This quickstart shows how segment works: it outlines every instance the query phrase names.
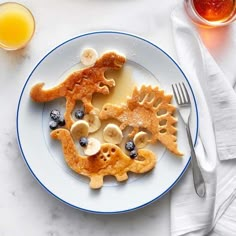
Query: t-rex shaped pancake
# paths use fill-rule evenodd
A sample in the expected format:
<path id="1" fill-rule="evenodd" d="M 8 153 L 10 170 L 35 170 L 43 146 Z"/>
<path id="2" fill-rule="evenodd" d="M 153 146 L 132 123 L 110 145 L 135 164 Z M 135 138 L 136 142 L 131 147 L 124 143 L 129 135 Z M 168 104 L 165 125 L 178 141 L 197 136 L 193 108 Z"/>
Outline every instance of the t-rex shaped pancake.
<path id="1" fill-rule="evenodd" d="M 46 102 L 62 97 L 66 97 L 66 110 L 64 116 L 66 123 L 66 127 L 70 128 L 73 123 L 73 118 L 72 120 L 71 114 L 76 104 L 76 100 L 82 100 L 86 113 L 89 113 L 94 108 L 91 102 L 93 94 L 96 93 L 109 94 L 109 87 L 115 86 L 115 81 L 112 79 L 107 79 L 104 74 L 108 69 L 118 70 L 122 67 L 126 60 L 124 56 L 119 54 L 115 52 L 107 52 L 100 57 L 93 66 L 79 70 L 74 72 L 70 75 L 61 83 L 49 89 L 43 89 L 45 83 L 41 82 L 33 86 L 30 92 L 30 95 L 33 100 L 37 102 Z"/>
<path id="2" fill-rule="evenodd" d="M 128 179 L 127 172 L 142 173 L 148 172 L 155 166 L 156 162 L 156 158 L 153 152 L 145 149 L 138 149 L 138 156 L 136 159 L 132 159 L 128 156 L 117 146 L 113 144 L 105 143 L 101 145 L 100 151 L 96 154 L 92 156 L 84 156 L 80 155 L 77 149 L 70 132 L 66 129 L 61 128 L 55 130 L 51 132 L 51 138 L 57 139 L 61 141 L 63 151 L 65 159 L 69 167 L 73 170 L 79 174 L 90 177 L 90 187 L 94 189 L 102 188 L 103 184 L 103 177 L 107 175 L 112 175 L 116 177 L 117 181 L 123 181 Z"/>
<path id="3" fill-rule="evenodd" d="M 153 143 L 158 140 L 170 150 L 170 151 L 179 156 L 184 155 L 178 150 L 176 140 L 176 133 L 177 129 L 173 126 L 177 121 L 173 114 L 176 109 L 171 103 L 172 95 L 166 95 L 163 90 L 160 90 L 157 86 L 155 87 L 147 86 L 143 85 L 140 90 L 136 87 L 134 88 L 132 96 L 127 99 L 127 104 L 118 105 L 110 104 L 109 103 L 104 105 L 99 115 L 100 119 L 104 120 L 105 119 L 112 118 L 117 120 L 121 123 L 120 127 L 122 130 L 126 127 L 129 126 L 133 128 L 133 131 L 130 136 L 132 137 L 141 129 L 146 129 L 152 134 L 151 143 Z"/>

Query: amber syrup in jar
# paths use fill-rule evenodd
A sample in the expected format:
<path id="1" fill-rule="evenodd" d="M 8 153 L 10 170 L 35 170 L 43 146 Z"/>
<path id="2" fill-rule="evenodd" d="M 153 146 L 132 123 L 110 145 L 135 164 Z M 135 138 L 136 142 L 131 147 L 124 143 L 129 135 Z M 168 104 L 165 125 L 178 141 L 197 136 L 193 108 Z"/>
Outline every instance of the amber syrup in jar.
<path id="1" fill-rule="evenodd" d="M 192 0 L 193 2 L 194 7 L 197 13 L 203 18 L 208 21 L 215 22 L 223 22 L 232 17 L 235 13 L 235 0 Z"/>

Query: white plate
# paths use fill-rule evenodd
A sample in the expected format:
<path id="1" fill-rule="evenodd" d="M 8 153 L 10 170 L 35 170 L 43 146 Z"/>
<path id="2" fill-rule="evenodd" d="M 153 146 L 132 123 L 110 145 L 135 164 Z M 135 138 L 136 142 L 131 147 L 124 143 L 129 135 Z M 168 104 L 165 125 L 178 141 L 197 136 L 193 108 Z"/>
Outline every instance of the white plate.
<path id="1" fill-rule="evenodd" d="M 107 50 L 116 50 L 126 55 L 128 60 L 126 66 L 132 67 L 133 78 L 137 84 L 158 84 L 168 93 L 172 93 L 170 84 L 184 81 L 188 86 L 188 88 L 191 93 L 192 105 L 191 129 L 196 142 L 198 127 L 198 122 L 197 105 L 190 84 L 179 66 L 174 62 L 172 58 L 161 49 L 152 43 L 140 37 L 120 32 L 107 32 L 94 32 L 82 35 L 69 40 L 56 47 L 41 60 L 34 69 L 27 80 L 23 88 L 19 101 L 17 113 L 17 134 L 19 146 L 23 157 L 32 174 L 46 190 L 58 199 L 71 206 L 87 211 L 95 213 L 119 213 L 134 210 L 142 207 L 158 199 L 170 190 L 182 176 L 189 164 L 190 157 L 188 144 L 183 124 L 180 119 L 177 126 L 178 130 L 178 146 L 185 154 L 182 159 L 175 156 L 161 146 L 161 144 L 157 144 L 155 151 L 158 156 L 159 160 L 155 168 L 150 172 L 146 174 L 137 176 L 131 174 L 129 180 L 125 183 L 117 183 L 109 178 L 105 178 L 105 183 L 101 190 L 90 190 L 88 183 L 88 179 L 74 173 L 70 169 L 65 163 L 59 142 L 50 138 L 48 125 L 50 109 L 54 107 L 56 103 L 52 102 L 45 104 L 37 104 L 31 101 L 29 95 L 30 87 L 39 81 L 44 81 L 48 87 L 58 83 L 65 73 L 73 67 L 79 62 L 79 55 L 81 50 L 86 47 L 91 47 L 96 49 L 100 54 Z M 63 106 L 63 101 L 57 101 L 56 106 Z"/>

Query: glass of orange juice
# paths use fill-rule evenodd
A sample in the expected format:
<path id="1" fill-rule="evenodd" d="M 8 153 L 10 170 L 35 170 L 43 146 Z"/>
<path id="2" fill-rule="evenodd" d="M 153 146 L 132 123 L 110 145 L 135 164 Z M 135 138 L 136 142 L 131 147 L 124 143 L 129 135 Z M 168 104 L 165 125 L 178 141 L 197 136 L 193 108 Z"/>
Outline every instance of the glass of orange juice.
<path id="1" fill-rule="evenodd" d="M 185 0 L 185 8 L 187 12 L 187 13 L 193 21 L 194 22 L 199 25 L 211 27 L 222 26 L 226 25 L 236 20 L 236 0 Z"/>
<path id="2" fill-rule="evenodd" d="M 34 33 L 35 29 L 35 21 L 33 16 L 29 9 L 22 5 L 18 3 L 12 2 L 7 2 L 0 5 L 0 48 L 8 50 L 15 50 L 20 49 L 24 47 L 28 44 L 32 37 Z"/>

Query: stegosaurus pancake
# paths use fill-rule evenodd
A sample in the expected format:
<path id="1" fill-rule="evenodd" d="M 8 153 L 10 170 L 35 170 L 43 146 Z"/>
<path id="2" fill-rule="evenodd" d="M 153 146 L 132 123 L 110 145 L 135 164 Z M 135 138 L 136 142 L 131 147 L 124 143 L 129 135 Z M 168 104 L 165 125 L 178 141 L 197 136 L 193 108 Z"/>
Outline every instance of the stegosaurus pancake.
<path id="1" fill-rule="evenodd" d="M 178 156 L 184 155 L 178 150 L 176 140 L 177 140 L 176 135 L 177 129 L 173 126 L 177 121 L 173 115 L 176 109 L 171 103 L 172 95 L 166 95 L 163 90 L 160 90 L 159 87 L 144 86 L 143 84 L 139 91 L 137 87 L 134 88 L 132 96 L 127 99 L 127 104 L 117 105 L 107 103 L 103 107 L 99 115 L 100 119 L 104 120 L 105 119 L 112 118 L 117 120 L 121 123 L 120 127 L 122 130 L 126 127 L 129 126 L 133 128 L 133 132 L 131 133 L 131 137 L 135 135 L 139 130 L 143 128 L 148 130 L 152 135 L 150 142 L 153 143 L 158 140 L 164 145 L 172 152 Z"/>
<path id="2" fill-rule="evenodd" d="M 85 112 L 88 113 L 94 108 L 91 102 L 93 94 L 96 93 L 109 94 L 109 87 L 115 86 L 115 81 L 112 79 L 106 79 L 104 73 L 108 70 L 112 69 L 114 70 L 118 70 L 122 67 L 126 60 L 124 56 L 119 54 L 115 52 L 107 52 L 100 57 L 93 66 L 79 70 L 74 72 L 70 75 L 61 83 L 52 88 L 48 89 L 43 89 L 45 83 L 38 83 L 31 88 L 30 95 L 33 100 L 37 102 L 46 102 L 62 97 L 66 97 L 66 110 L 64 116 L 66 123 L 66 127 L 70 128 L 73 123 L 73 118 L 72 120 L 71 114 L 76 104 L 77 99 L 78 100 L 82 101 L 85 109 Z"/>
<path id="3" fill-rule="evenodd" d="M 61 128 L 51 132 L 51 136 L 52 138 L 60 140 L 61 142 L 64 155 L 67 165 L 73 170 L 79 174 L 86 176 L 90 178 L 90 187 L 94 189 L 102 188 L 103 184 L 103 177 L 107 175 L 113 175 L 119 181 L 124 181 L 128 179 L 127 172 L 142 173 L 148 172 L 155 166 L 156 160 L 154 153 L 148 150 L 142 149 L 138 150 L 138 156 L 136 159 L 132 159 L 125 154 L 119 147 L 113 144 L 105 143 L 101 145 L 100 151 L 96 154 L 92 156 L 81 156 L 77 150 L 72 137 L 70 133 L 67 129 L 61 129 Z"/>

